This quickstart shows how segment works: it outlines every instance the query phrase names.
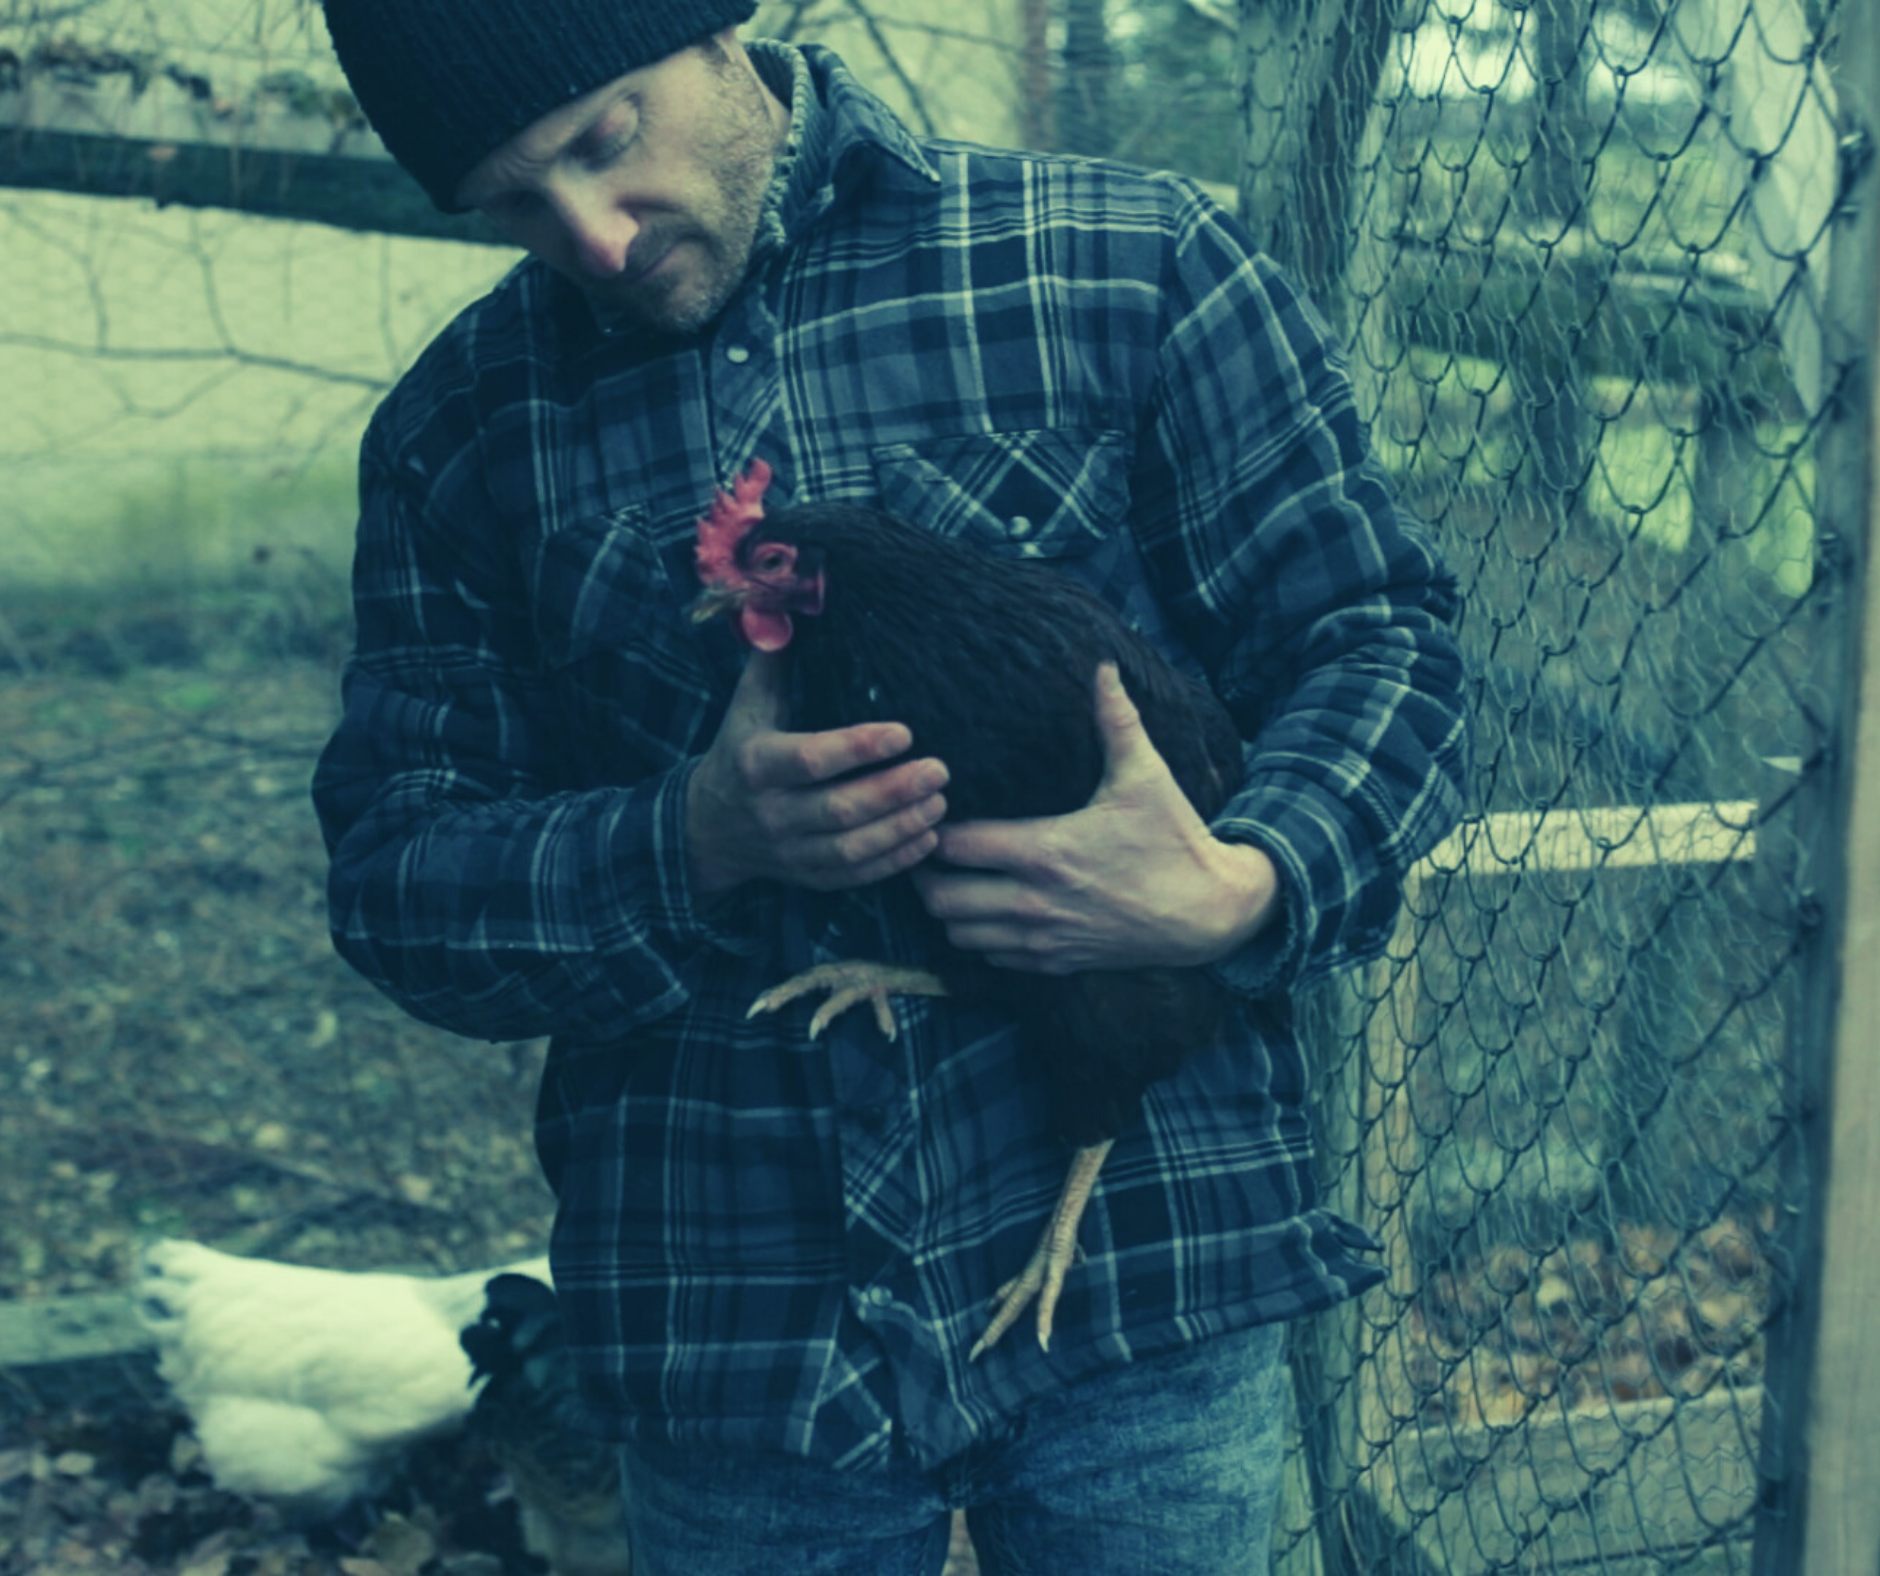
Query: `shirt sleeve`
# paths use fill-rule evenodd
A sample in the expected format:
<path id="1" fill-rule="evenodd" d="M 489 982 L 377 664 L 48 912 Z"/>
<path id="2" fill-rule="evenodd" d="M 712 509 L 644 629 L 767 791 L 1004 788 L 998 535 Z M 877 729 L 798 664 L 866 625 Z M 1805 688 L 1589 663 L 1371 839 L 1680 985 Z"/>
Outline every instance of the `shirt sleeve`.
<path id="1" fill-rule="evenodd" d="M 1377 954 L 1389 939 L 1406 871 L 1453 827 L 1463 804 L 1470 752 L 1455 582 L 1423 531 L 1396 503 L 1380 468 L 1368 456 L 1350 385 L 1329 329 L 1307 301 L 1228 216 L 1196 194 L 1181 213 L 1164 283 L 1166 314 L 1148 440 L 1140 445 L 1134 486 L 1141 551 L 1157 592 L 1199 654 L 1249 746 L 1245 782 L 1214 822 L 1216 836 L 1259 846 L 1276 862 L 1285 910 L 1246 947 L 1214 966 L 1225 982 L 1246 993 L 1295 988 L 1339 967 Z"/>
<path id="2" fill-rule="evenodd" d="M 626 786 L 570 789 L 559 711 L 518 599 L 516 568 L 499 561 L 494 532 L 457 517 L 448 533 L 426 517 L 427 495 L 397 465 L 376 422 L 363 452 L 360 531 L 353 575 L 358 644 L 344 680 L 342 718 L 316 769 L 312 792 L 330 857 L 329 915 L 336 948 L 359 972 L 419 1018 L 468 1035 L 492 1039 L 622 1030 L 675 1009 L 687 999 L 686 962 L 707 945 L 745 951 L 752 944 L 735 907 L 709 924 L 694 909 L 685 854 L 685 791 L 693 763 L 681 760 Z"/>

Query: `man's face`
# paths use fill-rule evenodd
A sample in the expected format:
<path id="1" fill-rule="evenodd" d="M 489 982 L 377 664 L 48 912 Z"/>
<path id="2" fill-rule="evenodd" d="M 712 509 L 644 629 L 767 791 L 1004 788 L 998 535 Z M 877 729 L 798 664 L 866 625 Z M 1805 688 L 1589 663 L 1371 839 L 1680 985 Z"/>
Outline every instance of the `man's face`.
<path id="1" fill-rule="evenodd" d="M 652 327 L 682 333 L 695 332 L 717 314 L 745 274 L 762 205 L 789 122 L 788 111 L 764 87 L 729 29 L 714 40 L 631 72 L 550 112 L 492 152 L 467 175 L 457 191 L 458 202 L 483 210 L 507 236 L 583 289 L 598 304 Z"/>

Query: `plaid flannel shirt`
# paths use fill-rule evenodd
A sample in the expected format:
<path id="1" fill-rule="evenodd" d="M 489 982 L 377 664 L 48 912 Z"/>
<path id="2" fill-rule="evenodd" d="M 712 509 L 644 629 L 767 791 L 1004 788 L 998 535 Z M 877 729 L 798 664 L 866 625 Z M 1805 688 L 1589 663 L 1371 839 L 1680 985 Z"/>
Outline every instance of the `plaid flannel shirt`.
<path id="1" fill-rule="evenodd" d="M 559 1199 L 553 1272 L 590 1401 L 611 1433 L 792 1452 L 854 1466 L 900 1451 L 932 1464 L 994 1434 L 1034 1396 L 1106 1366 L 1324 1307 L 1378 1280 L 1369 1239 L 1316 1204 L 1289 991 L 1385 942 L 1404 871 L 1456 818 L 1466 755 L 1453 583 L 1367 462 L 1350 392 L 1322 322 L 1231 221 L 1185 181 L 1089 162 L 916 140 L 825 51 L 755 44 L 752 55 L 796 116 L 747 278 L 720 318 L 694 338 L 664 337 L 601 322 L 582 296 L 530 261 L 449 326 L 380 408 L 364 442 L 355 592 L 359 642 L 314 790 L 331 854 L 331 923 L 341 953 L 417 1016 L 479 1038 L 554 1036 L 537 1112 L 538 1149 Z M 1285 918 L 1217 967 L 1242 1003 L 1215 1045 L 1150 1094 L 1103 1169 L 1047 1354 L 1022 1325 L 976 1365 L 966 1363 L 995 1287 L 1022 1266 L 1057 1195 L 1069 1153 L 1051 1139 L 1050 1097 L 1003 1020 L 954 1001 L 902 1003 L 894 1042 L 853 1011 L 812 1044 L 803 1008 L 747 1022 L 753 996 L 804 965 L 848 956 L 920 961 L 931 928 L 911 921 L 905 884 L 826 898 L 755 882 L 709 913 L 692 902 L 684 857 L 685 785 L 735 686 L 742 655 L 725 621 L 691 626 L 693 524 L 715 489 L 760 453 L 777 470 L 771 497 L 844 497 L 1083 578 L 1224 698 L 1248 742 L 1246 778 L 1215 830 L 1266 849 L 1282 876 Z"/>

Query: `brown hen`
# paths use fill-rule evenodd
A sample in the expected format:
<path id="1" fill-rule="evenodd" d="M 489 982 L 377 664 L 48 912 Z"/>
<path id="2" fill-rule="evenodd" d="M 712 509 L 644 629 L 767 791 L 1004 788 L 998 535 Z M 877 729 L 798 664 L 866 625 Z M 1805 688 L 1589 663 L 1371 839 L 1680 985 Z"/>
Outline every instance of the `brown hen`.
<path id="1" fill-rule="evenodd" d="M 915 751 L 946 762 L 948 818 L 1009 820 L 1064 815 L 1086 806 L 1101 783 L 1107 758 L 1091 699 L 1098 665 L 1114 661 L 1153 745 L 1203 821 L 1217 814 L 1241 776 L 1241 745 L 1231 719 L 1211 691 L 1181 675 L 1094 593 L 1062 571 L 996 557 L 910 526 L 880 511 L 843 503 L 808 503 L 765 515 L 760 502 L 771 472 L 760 459 L 700 523 L 696 563 L 705 589 L 693 617 L 730 616 L 753 648 L 790 654 L 799 701 L 791 725 L 809 732 L 893 720 L 911 729 Z M 996 1005 L 1019 1021 L 1022 1045 L 1046 1070 L 1059 1135 L 1077 1150 L 1056 1208 L 1026 1268 L 996 1293 L 994 1316 L 972 1356 L 993 1345 L 1036 1297 L 1040 1343 L 1047 1345 L 1063 1278 L 1076 1257 L 1078 1224 L 1111 1143 L 1140 1113 L 1142 1095 L 1213 1038 L 1229 999 L 1225 987 L 1202 969 L 1154 967 L 1053 976 L 996 969 L 974 955 L 950 948 L 935 972 L 844 963 L 808 971 L 764 993 L 752 1011 L 772 1010 L 809 992 L 828 991 L 810 1032 L 859 1001 L 872 1001 L 884 1033 L 895 1032 L 888 995 L 944 994 Z"/>

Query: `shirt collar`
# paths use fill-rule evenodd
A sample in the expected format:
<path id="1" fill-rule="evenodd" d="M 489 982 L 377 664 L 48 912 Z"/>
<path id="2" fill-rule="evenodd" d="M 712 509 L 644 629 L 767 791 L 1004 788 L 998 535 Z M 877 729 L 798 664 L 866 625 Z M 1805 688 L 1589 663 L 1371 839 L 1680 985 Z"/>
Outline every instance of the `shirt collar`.
<path id="1" fill-rule="evenodd" d="M 857 81 L 837 55 L 823 46 L 808 44 L 796 48 L 754 41 L 751 53 L 781 51 L 800 59 L 799 78 L 814 101 L 813 113 L 818 120 L 819 154 L 814 168 L 815 190 L 846 189 L 862 168 L 912 181 L 917 186 L 938 187 L 941 178 L 923 149 L 893 112 Z"/>

